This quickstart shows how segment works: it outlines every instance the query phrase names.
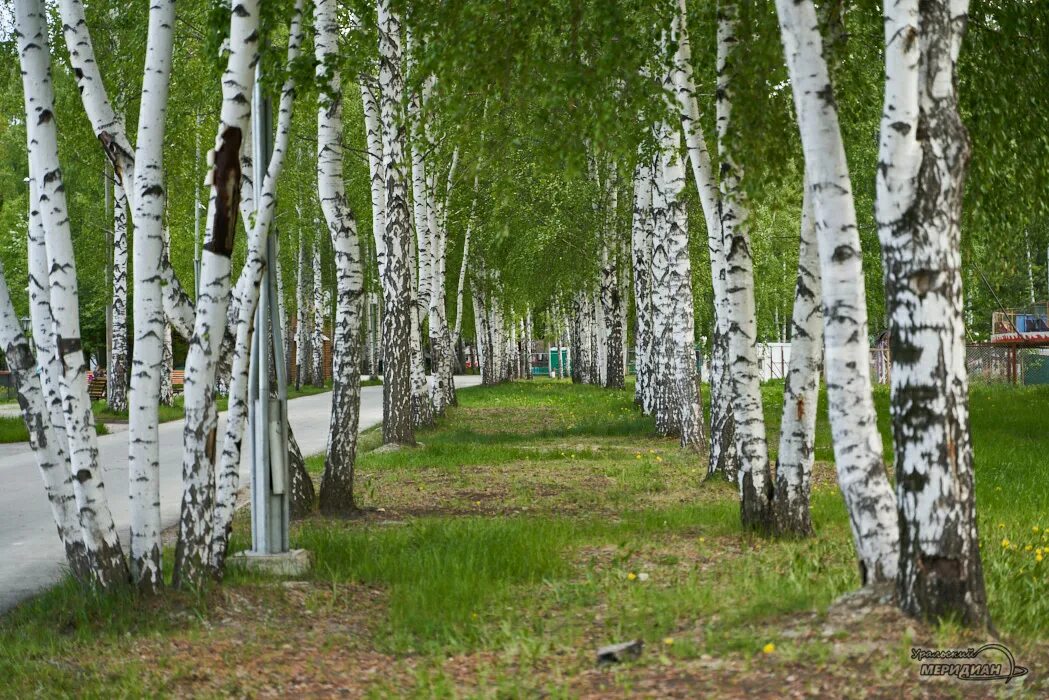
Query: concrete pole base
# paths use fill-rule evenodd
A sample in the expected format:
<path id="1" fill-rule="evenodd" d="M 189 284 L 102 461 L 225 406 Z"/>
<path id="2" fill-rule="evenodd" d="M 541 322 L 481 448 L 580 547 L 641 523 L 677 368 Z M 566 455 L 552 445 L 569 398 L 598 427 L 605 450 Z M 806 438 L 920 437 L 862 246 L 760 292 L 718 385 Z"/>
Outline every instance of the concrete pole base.
<path id="1" fill-rule="evenodd" d="M 297 549 L 281 553 L 258 553 L 251 551 L 242 551 L 231 556 L 228 561 L 228 566 L 237 567 L 249 571 L 284 577 L 298 577 L 307 573 L 312 565 L 312 556 L 309 551 L 302 549 Z"/>

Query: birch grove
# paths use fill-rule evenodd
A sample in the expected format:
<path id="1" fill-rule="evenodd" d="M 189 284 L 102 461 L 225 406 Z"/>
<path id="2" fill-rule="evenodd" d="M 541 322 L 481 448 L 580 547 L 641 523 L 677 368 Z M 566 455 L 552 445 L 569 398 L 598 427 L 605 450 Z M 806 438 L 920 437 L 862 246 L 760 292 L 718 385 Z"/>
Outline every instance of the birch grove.
<path id="1" fill-rule="evenodd" d="M 740 513 L 720 536 L 767 548 L 770 563 L 800 537 L 845 556 L 818 565 L 842 585 L 855 566 L 860 587 L 920 620 L 991 630 L 989 593 L 1010 589 L 1048 557 L 1040 522 L 1019 551 L 996 491 L 1005 486 L 1002 455 L 979 447 L 991 435 L 1021 436 L 1028 427 L 980 420 L 985 383 L 1036 385 L 1043 377 L 1049 256 L 1045 71 L 1049 10 L 1038 3 L 972 4 L 967 0 L 888 0 L 878 9 L 811 0 L 608 3 L 438 3 L 224 0 L 216 5 L 158 0 L 135 14 L 81 0 L 13 0 L 1 44 L 22 80 L 0 86 L 0 139 L 13 153 L 0 179 L 0 376 L 9 387 L 12 453 L 39 474 L 68 572 L 80 584 L 147 595 L 219 585 L 239 543 L 237 507 L 252 489 L 252 556 L 314 543 L 331 519 L 408 508 L 386 478 L 356 484 L 361 429 L 381 429 L 384 460 L 437 467 L 411 448 L 476 421 L 478 404 L 500 404 L 491 421 L 536 396 L 543 402 L 537 436 L 612 435 L 629 459 L 603 476 L 640 494 L 621 520 L 673 487 L 680 506 L 706 509 L 722 498 Z M 981 516 L 996 523 L 994 551 L 979 549 L 974 448 L 980 450 Z M 576 414 L 575 400 L 601 408 L 602 427 Z M 1036 388 L 1009 397 L 1039 407 Z M 290 515 L 310 518 L 305 529 L 287 527 Z M 178 483 L 179 508 L 164 500 Z M 176 525 L 173 553 L 163 532 Z M 832 469 L 838 489 L 822 488 Z"/>

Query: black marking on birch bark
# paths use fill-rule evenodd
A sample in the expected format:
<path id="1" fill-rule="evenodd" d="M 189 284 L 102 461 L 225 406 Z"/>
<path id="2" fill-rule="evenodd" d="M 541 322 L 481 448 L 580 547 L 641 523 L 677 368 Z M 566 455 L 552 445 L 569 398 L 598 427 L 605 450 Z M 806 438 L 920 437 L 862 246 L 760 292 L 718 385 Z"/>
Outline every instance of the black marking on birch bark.
<path id="1" fill-rule="evenodd" d="M 240 155 L 242 132 L 238 127 L 229 127 L 222 133 L 222 145 L 215 153 L 215 163 L 213 171 L 213 183 L 216 193 L 216 205 L 213 222 L 211 239 L 205 242 L 204 249 L 227 258 L 231 257 L 234 247 L 239 207 L 241 171 Z"/>
<path id="2" fill-rule="evenodd" d="M 64 338 L 60 336 L 57 339 L 56 347 L 61 363 L 66 370 L 71 369 L 64 358 L 69 354 L 80 352 L 82 348 L 80 338 Z"/>
<path id="3" fill-rule="evenodd" d="M 217 428 L 213 428 L 208 434 L 205 446 L 205 454 L 210 464 L 214 464 L 215 460 L 216 447 L 217 443 Z"/>

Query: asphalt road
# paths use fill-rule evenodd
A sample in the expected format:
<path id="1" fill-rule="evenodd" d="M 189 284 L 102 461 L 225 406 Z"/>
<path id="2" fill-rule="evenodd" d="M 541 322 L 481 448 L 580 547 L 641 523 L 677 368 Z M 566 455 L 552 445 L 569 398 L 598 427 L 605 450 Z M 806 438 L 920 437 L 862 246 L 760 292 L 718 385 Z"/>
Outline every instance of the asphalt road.
<path id="1" fill-rule="evenodd" d="M 64 573 L 65 559 L 46 498 L 35 460 L 26 443 L 20 448 L 10 445 L 0 455 L 0 483 L 6 484 L 0 492 L 0 613 L 58 581 Z M 99 436 L 99 448 L 108 500 L 121 537 L 126 543 L 128 525 L 127 432 Z M 182 420 L 160 424 L 159 431 L 161 466 L 161 517 L 164 528 L 177 524 L 181 496 Z M 303 454 L 310 455 L 325 451 L 327 442 L 331 394 L 325 393 L 289 400 L 289 419 Z M 382 423 L 382 386 L 362 387 L 360 426 L 362 430 Z M 479 376 L 456 376 L 456 387 L 479 385 Z M 248 486 L 248 450 L 244 450 L 241 468 L 241 484 Z M 219 435 L 222 435 L 224 413 L 220 420 Z"/>

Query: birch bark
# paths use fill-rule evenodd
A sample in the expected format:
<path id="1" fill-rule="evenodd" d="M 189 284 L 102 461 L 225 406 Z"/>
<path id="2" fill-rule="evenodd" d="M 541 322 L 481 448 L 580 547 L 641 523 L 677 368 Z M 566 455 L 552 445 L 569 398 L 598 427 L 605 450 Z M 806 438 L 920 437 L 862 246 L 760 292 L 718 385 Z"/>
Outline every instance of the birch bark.
<path id="1" fill-rule="evenodd" d="M 306 263 L 305 242 L 300 228 L 298 243 L 296 274 L 296 365 L 295 381 L 296 388 L 300 388 L 303 383 L 309 383 L 308 372 L 308 358 L 311 354 L 309 347 L 306 310 L 307 306 L 306 297 Z M 299 209 L 299 221 L 303 220 Z"/>
<path id="2" fill-rule="evenodd" d="M 110 359 L 107 377 L 107 404 L 112 411 L 119 412 L 127 411 L 128 366 L 127 291 L 127 271 L 128 239 L 126 203 L 121 184 L 118 180 L 114 185 L 113 250 L 113 284 L 111 308 L 112 326 L 112 339 L 110 351 Z"/>
<path id="3" fill-rule="evenodd" d="M 651 201 L 652 197 L 651 164 L 640 150 L 634 176 L 634 188 L 631 236 L 631 250 L 633 271 L 635 318 L 635 403 L 639 405 L 644 413 L 652 413 L 652 341 L 651 261 L 653 241 L 651 222 Z"/>
<path id="4" fill-rule="evenodd" d="M 324 330 L 326 310 L 322 271 L 320 245 L 316 235 L 313 242 L 312 258 L 313 272 L 313 312 L 311 346 L 312 354 L 310 375 L 315 386 L 321 387 L 325 385 L 324 348 Z M 319 231 L 319 222 L 315 221 L 315 231 Z"/>
<path id="5" fill-rule="evenodd" d="M 990 626 L 978 540 L 972 450 L 969 423 L 960 245 L 964 182 L 971 154 L 971 143 L 959 111 L 956 68 L 968 16 L 968 0 L 929 0 L 885 4 L 886 75 L 876 194 L 876 217 L 883 256 L 893 359 L 891 379 L 900 552 L 896 591 L 899 604 L 907 614 L 931 620 L 951 616 L 972 627 Z"/>
<path id="6" fill-rule="evenodd" d="M 832 429 L 838 478 L 848 509 L 863 583 L 891 580 L 896 574 L 898 562 L 898 526 L 894 517 L 892 492 L 887 478 L 872 396 L 862 255 L 848 168 L 815 10 L 811 1 L 777 3 L 789 72 L 791 76 L 819 245 L 829 415 Z"/>

